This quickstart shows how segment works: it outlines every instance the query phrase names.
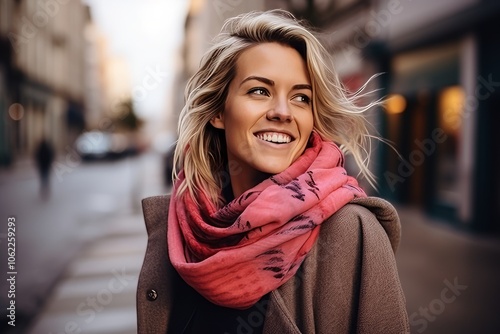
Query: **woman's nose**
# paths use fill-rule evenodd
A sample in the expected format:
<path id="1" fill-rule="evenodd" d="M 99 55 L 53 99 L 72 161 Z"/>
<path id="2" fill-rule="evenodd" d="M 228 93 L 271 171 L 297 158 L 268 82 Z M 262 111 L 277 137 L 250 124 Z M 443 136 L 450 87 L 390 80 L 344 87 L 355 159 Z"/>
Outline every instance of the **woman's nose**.
<path id="1" fill-rule="evenodd" d="M 290 108 L 286 99 L 279 99 L 281 100 L 277 100 L 273 107 L 267 112 L 266 116 L 268 120 L 275 121 L 286 122 L 290 122 L 294 119 L 293 118 Z"/>

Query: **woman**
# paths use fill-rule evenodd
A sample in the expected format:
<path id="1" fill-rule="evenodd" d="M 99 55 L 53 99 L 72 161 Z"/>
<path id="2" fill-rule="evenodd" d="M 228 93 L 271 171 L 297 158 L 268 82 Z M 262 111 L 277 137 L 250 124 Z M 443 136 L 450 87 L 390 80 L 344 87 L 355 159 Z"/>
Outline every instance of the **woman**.
<path id="1" fill-rule="evenodd" d="M 149 241 L 137 289 L 139 333 L 372 333 L 403 333 L 408 331 L 408 321 L 394 257 L 399 240 L 399 221 L 392 205 L 380 199 L 367 197 L 354 178 L 348 175 L 343 167 L 344 157 L 339 145 L 352 155 L 366 178 L 373 180 L 363 156 L 365 141 L 369 136 L 361 109 L 344 91 L 335 73 L 328 65 L 328 54 L 315 37 L 288 12 L 274 11 L 245 14 L 227 21 L 213 46 L 204 57 L 199 70 L 188 83 L 186 104 L 180 116 L 178 141 L 175 156 L 175 175 L 173 195 L 146 199 L 143 203 Z"/>

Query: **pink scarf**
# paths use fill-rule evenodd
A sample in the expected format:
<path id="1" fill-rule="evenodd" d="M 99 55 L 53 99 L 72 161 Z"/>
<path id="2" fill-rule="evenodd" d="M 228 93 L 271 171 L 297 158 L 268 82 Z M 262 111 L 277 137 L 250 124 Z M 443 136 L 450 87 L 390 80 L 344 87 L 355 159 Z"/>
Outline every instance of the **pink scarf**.
<path id="1" fill-rule="evenodd" d="M 313 131 L 307 149 L 291 166 L 284 171 L 265 180 L 218 210 L 203 194 L 199 194 L 200 207 L 195 204 L 187 191 L 180 201 L 175 197 L 176 187 L 170 205 L 168 224 L 168 247 L 171 263 L 186 282 L 212 303 L 231 308 L 244 309 L 251 306 L 267 293 L 278 288 L 293 276 L 317 239 L 321 224 L 335 212 L 354 198 L 366 196 L 355 179 L 347 175 L 343 167 L 344 159 L 342 153 L 334 143 L 324 141 Z"/>

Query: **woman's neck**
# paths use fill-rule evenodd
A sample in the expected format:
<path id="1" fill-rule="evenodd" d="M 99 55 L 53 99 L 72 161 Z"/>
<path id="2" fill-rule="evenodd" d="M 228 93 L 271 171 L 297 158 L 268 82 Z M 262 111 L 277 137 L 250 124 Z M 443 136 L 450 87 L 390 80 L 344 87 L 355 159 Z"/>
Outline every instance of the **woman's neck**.
<path id="1" fill-rule="evenodd" d="M 270 174 L 259 172 L 256 173 L 254 169 L 252 172 L 250 172 L 239 170 L 238 173 L 233 173 L 230 175 L 233 198 L 237 198 L 246 191 L 254 187 L 266 179 L 270 176 Z"/>

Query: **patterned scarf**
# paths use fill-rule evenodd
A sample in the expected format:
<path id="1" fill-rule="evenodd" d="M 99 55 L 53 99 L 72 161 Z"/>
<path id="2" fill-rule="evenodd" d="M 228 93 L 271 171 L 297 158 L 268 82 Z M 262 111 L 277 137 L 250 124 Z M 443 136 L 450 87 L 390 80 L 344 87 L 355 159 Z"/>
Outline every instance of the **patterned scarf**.
<path id="1" fill-rule="evenodd" d="M 343 166 L 345 157 L 334 143 L 324 141 L 313 131 L 305 152 L 286 170 L 263 181 L 220 209 L 216 209 L 212 202 L 202 193 L 198 194 L 199 207 L 187 192 L 178 200 L 175 196 L 177 185 L 184 180 L 182 176 L 176 185 L 170 205 L 168 224 L 168 247 L 171 263 L 186 282 L 212 303 L 231 308 L 244 309 L 251 306 L 267 293 L 278 288 L 293 276 L 318 237 L 321 224 L 335 212 L 354 198 L 366 196 L 353 177 L 348 176 Z"/>

